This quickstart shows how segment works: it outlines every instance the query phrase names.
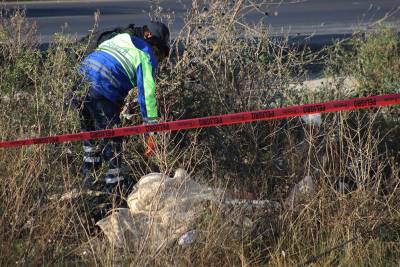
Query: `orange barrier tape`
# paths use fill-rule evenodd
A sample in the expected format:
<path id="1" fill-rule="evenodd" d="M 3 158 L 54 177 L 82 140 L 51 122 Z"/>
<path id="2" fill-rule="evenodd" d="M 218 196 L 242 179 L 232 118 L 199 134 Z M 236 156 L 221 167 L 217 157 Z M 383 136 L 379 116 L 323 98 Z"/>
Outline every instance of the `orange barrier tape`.
<path id="1" fill-rule="evenodd" d="M 0 148 L 7 148 L 25 146 L 29 145 L 57 143 L 95 139 L 102 138 L 108 138 L 120 136 L 126 136 L 143 134 L 149 132 L 154 132 L 175 131 L 200 128 L 219 126 L 274 119 L 293 117 L 316 113 L 324 113 L 384 106 L 400 104 L 400 94 L 388 94 L 384 95 L 331 101 L 315 104 L 310 104 L 280 108 L 228 114 L 225 115 L 205 117 L 144 125 L 133 126 L 95 131 L 35 138 L 21 140 L 0 142 Z"/>

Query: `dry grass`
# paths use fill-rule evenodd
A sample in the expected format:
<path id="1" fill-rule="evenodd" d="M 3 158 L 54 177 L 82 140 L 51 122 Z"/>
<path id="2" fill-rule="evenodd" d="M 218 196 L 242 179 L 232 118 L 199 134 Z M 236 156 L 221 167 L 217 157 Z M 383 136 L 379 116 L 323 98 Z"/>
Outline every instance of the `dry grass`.
<path id="1" fill-rule="evenodd" d="M 135 179 L 157 168 L 166 174 L 183 165 L 198 180 L 209 184 L 223 186 L 233 192 L 249 192 L 258 198 L 282 201 L 293 184 L 306 175 L 312 176 L 317 185 L 317 192 L 311 201 L 294 210 L 272 216 L 268 214 L 258 219 L 256 229 L 250 234 L 238 234 L 225 216 L 212 206 L 199 225 L 199 242 L 188 248 L 175 246 L 153 253 L 145 242 L 137 249 L 116 249 L 111 247 L 101 234 L 93 231 L 90 220 L 95 200 L 82 198 L 71 201 L 50 201 L 48 196 L 69 191 L 80 184 L 79 167 L 82 159 L 79 143 L 29 147 L 0 151 L 0 265 L 73 265 L 240 266 L 295 266 L 310 262 L 323 266 L 399 266 L 400 249 L 399 111 L 397 107 L 384 108 L 324 115 L 321 128 L 305 125 L 298 119 L 255 123 L 160 135 L 157 157 L 150 160 L 143 158 L 142 137 L 129 137 L 125 143 L 125 159 Z M 272 43 L 262 28 L 245 25 L 240 16 L 252 7 L 241 1 L 228 5 L 224 1 L 212 1 L 206 11 L 194 2 L 185 27 L 174 45 L 176 55 L 162 66 L 158 83 L 159 100 L 164 118 L 170 120 L 312 102 L 362 95 L 395 92 L 400 89 L 399 66 L 399 37 L 389 29 L 380 29 L 365 40 L 356 37 L 351 41 L 354 49 L 349 52 L 338 45 L 331 48 L 321 57 L 306 51 L 297 51 L 282 43 Z M 26 23 L 23 14 L 16 14 L 10 18 L 0 17 L 0 41 L 5 42 L 0 51 L 0 129 L 2 140 L 79 131 L 77 115 L 64 104 L 63 97 L 73 86 L 79 61 L 72 54 L 81 55 L 82 47 L 71 46 L 68 38 L 62 36 L 45 52 L 38 51 L 34 28 Z M 325 64 L 325 74 L 335 81 L 314 92 L 301 91 L 294 88 L 308 75 L 306 65 L 317 60 Z M 335 190 L 338 180 L 352 181 L 357 188 L 345 194 Z M 349 90 L 340 83 L 342 76 L 353 76 L 359 81 L 360 87 Z M 283 159 L 283 166 L 280 171 L 275 164 Z M 180 43 L 185 45 L 184 53 L 178 52 Z"/>

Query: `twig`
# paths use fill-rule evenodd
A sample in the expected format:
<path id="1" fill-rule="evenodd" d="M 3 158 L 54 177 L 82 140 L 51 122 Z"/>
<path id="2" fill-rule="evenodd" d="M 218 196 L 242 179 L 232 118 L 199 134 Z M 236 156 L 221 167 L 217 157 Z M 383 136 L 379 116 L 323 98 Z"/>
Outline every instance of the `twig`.
<path id="1" fill-rule="evenodd" d="M 297 266 L 301 267 L 306 266 L 316 262 L 317 261 L 321 258 L 324 257 L 333 251 L 334 251 L 343 247 L 348 244 L 353 242 L 363 237 L 360 235 L 359 235 L 343 242 L 340 244 L 325 251 L 317 255 L 311 257 L 306 261 Z"/>

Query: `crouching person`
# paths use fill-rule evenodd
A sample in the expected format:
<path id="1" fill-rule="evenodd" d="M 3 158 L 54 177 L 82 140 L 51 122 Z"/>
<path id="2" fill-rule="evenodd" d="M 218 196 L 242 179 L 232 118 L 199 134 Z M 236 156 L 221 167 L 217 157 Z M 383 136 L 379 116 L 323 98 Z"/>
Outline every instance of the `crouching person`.
<path id="1" fill-rule="evenodd" d="M 161 22 L 151 22 L 144 26 L 137 28 L 133 31 L 126 31 L 108 32 L 106 38 L 102 37 L 95 50 L 88 55 L 81 64 L 80 71 L 83 77 L 83 81 L 89 83 L 90 88 L 83 102 L 83 106 L 80 111 L 81 127 L 83 131 L 103 130 L 120 126 L 120 113 L 129 91 L 136 86 L 141 115 L 145 123 L 156 123 L 158 118 L 155 94 L 155 83 L 154 76 L 159 62 L 169 54 L 169 29 Z M 84 141 L 83 146 L 84 157 L 82 169 L 84 176 L 83 187 L 89 189 L 95 186 L 95 180 L 92 173 L 104 163 L 109 165 L 104 179 L 98 181 L 105 186 L 107 191 L 122 183 L 126 178 L 121 172 L 122 137 L 115 137 L 110 139 L 103 139 L 99 141 L 93 140 Z"/>

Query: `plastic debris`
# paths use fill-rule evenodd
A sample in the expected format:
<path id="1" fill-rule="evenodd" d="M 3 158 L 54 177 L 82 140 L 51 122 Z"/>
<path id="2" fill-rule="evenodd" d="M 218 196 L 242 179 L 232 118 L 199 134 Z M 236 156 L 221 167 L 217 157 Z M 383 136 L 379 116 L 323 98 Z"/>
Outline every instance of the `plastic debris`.
<path id="1" fill-rule="evenodd" d="M 263 216 L 267 213 L 272 215 L 284 209 L 279 202 L 264 200 L 240 199 L 234 198 L 223 190 L 206 186 L 194 181 L 184 169 L 178 169 L 173 178 L 160 173 L 152 173 L 142 177 L 135 186 L 128 198 L 128 208 L 116 210 L 110 215 L 97 222 L 99 226 L 112 245 L 119 247 L 140 245 L 145 239 L 151 249 L 158 251 L 164 247 L 172 246 L 176 242 L 182 246 L 187 246 L 195 242 L 197 237 L 194 229 L 203 216 L 208 206 L 214 204 L 219 207 L 222 212 L 229 216 L 234 212 L 235 217 L 231 221 L 233 227 L 237 227 L 237 232 L 241 234 L 245 231 L 251 231 L 257 224 L 257 215 Z M 306 195 L 313 195 L 314 187 L 311 177 L 307 176 L 296 185 L 288 201 L 292 204 Z"/>
<path id="2" fill-rule="evenodd" d="M 190 230 L 192 231 L 187 232 L 180 237 L 178 241 L 178 244 L 184 247 L 190 245 L 196 241 L 196 232 L 194 230 Z"/>
<path id="3" fill-rule="evenodd" d="M 320 126 L 322 124 L 322 120 L 321 115 L 320 113 L 317 113 L 313 114 L 309 114 L 301 116 L 302 121 L 308 125 Z"/>

